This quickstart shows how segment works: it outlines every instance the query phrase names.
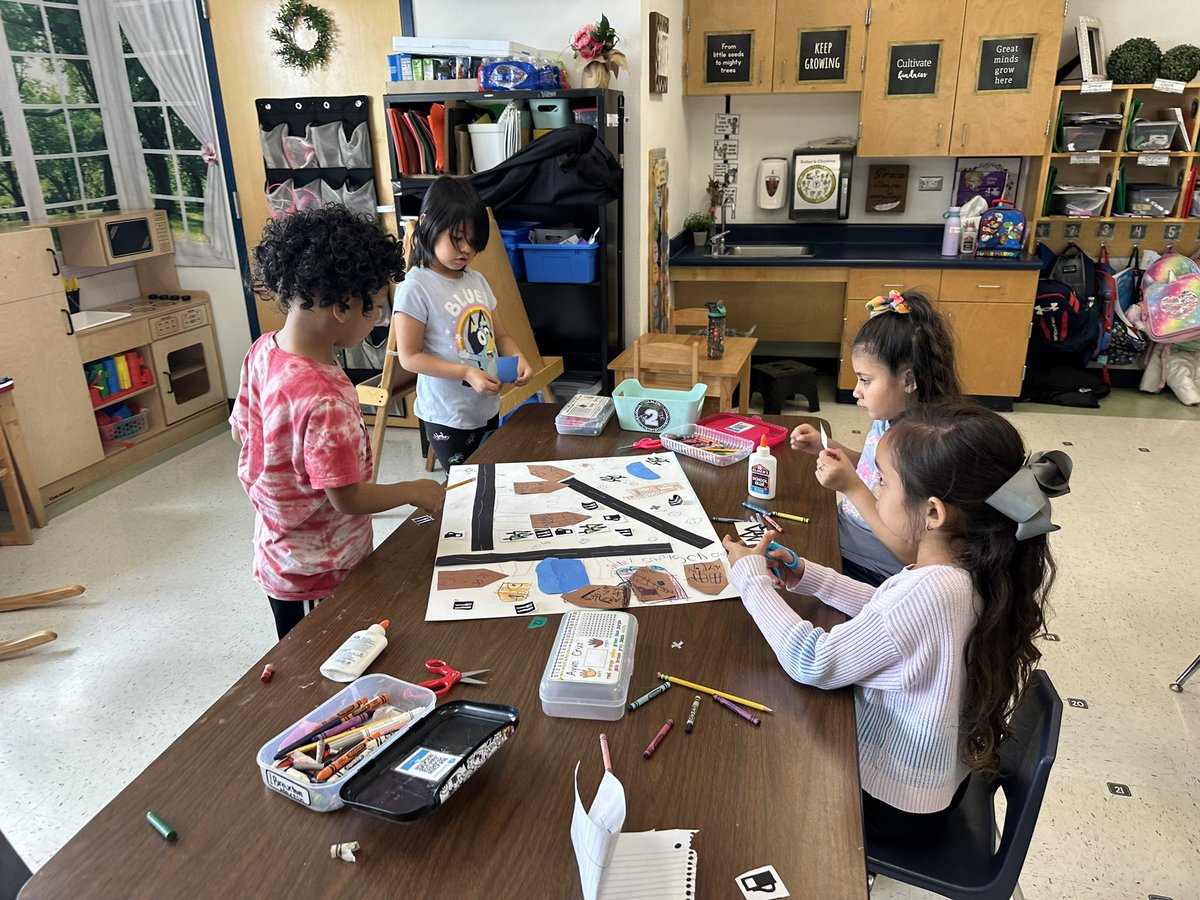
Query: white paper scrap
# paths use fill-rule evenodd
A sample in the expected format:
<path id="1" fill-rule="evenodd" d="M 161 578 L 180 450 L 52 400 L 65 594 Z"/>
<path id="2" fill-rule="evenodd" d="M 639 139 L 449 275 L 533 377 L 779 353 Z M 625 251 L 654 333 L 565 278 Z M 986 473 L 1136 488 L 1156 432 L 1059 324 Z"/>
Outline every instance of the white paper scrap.
<path id="1" fill-rule="evenodd" d="M 597 900 L 601 882 L 614 854 L 626 811 L 623 784 L 610 772 L 606 772 L 601 782 L 590 810 L 585 811 L 579 795 L 578 782 L 579 763 L 577 763 L 574 778 L 575 801 L 571 827 L 571 836 L 575 851 L 585 900 Z"/>
<path id="2" fill-rule="evenodd" d="M 697 856 L 691 844 L 695 830 L 683 829 L 621 834 L 608 869 L 604 876 L 598 900 L 684 900 L 695 895 Z"/>
<path id="3" fill-rule="evenodd" d="M 821 425 L 820 430 L 821 442 L 823 450 L 829 450 L 829 439 L 823 425 Z"/>

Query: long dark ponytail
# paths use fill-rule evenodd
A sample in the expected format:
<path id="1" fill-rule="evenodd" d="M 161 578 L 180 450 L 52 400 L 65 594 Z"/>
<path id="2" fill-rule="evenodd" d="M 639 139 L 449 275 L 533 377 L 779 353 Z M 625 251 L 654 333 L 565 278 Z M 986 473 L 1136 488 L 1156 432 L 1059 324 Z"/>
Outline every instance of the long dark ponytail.
<path id="1" fill-rule="evenodd" d="M 866 351 L 896 376 L 911 370 L 917 391 L 910 395 L 912 402 L 926 403 L 960 398 L 961 392 L 952 339 L 947 323 L 922 293 L 910 289 L 900 295 L 909 312 L 901 313 L 890 310 L 875 314 L 860 326 L 851 347 Z"/>
<path id="2" fill-rule="evenodd" d="M 1009 733 L 1008 720 L 1041 654 L 1033 639 L 1044 631 L 1048 595 L 1057 572 L 1045 534 L 1017 541 L 1015 522 L 988 505 L 985 500 L 1019 470 L 1026 456 L 1021 436 L 1006 419 L 976 403 L 961 401 L 916 406 L 886 434 L 890 455 L 915 517 L 927 498 L 940 498 L 949 509 L 949 523 L 957 540 L 955 548 L 956 563 L 968 571 L 981 602 L 978 619 L 965 647 L 966 678 L 962 716 L 963 737 L 962 758 L 970 767 L 988 778 L 998 774 L 998 745 Z"/>

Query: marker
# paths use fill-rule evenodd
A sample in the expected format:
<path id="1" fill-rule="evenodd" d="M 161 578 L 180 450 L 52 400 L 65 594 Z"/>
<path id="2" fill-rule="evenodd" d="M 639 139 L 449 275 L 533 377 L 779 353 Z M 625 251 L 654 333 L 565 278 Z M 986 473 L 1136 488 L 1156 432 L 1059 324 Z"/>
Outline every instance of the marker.
<path id="1" fill-rule="evenodd" d="M 633 711 L 666 691 L 670 686 L 670 682 L 665 682 L 627 705 L 628 711 Z"/>
<path id="2" fill-rule="evenodd" d="M 771 511 L 772 516 L 786 520 L 799 522 L 804 524 L 808 524 L 810 520 L 807 517 L 795 515 L 778 511 Z"/>
<path id="3" fill-rule="evenodd" d="M 711 516 L 711 521 L 718 523 L 723 523 L 734 524 L 743 520 L 731 517 Z"/>
<path id="4" fill-rule="evenodd" d="M 674 718 L 668 718 L 665 724 L 659 731 L 647 747 L 643 754 L 644 759 L 649 760 L 663 740 L 674 724 Z"/>
<path id="5" fill-rule="evenodd" d="M 609 747 L 606 733 L 601 733 L 599 737 L 600 744 L 604 768 L 607 773 L 612 773 L 612 768 Z"/>
<path id="6" fill-rule="evenodd" d="M 260 678 L 263 683 L 269 682 L 274 674 L 275 668 L 272 664 L 266 664 Z"/>
<path id="7" fill-rule="evenodd" d="M 713 697 L 714 701 L 735 713 L 753 725 L 759 726 L 761 721 L 758 717 L 743 709 L 736 704 L 720 696 L 714 695 Z"/>
<path id="8" fill-rule="evenodd" d="M 177 834 L 175 830 L 161 818 L 158 814 L 153 811 L 146 812 L 146 821 L 168 842 L 177 840 Z"/>
<path id="9" fill-rule="evenodd" d="M 701 701 L 701 695 L 696 695 L 692 704 L 685 726 L 685 733 L 690 734 L 693 730 L 696 718 Z"/>
<path id="10" fill-rule="evenodd" d="M 655 676 L 666 681 L 716 696 L 720 696 L 732 701 L 749 707 L 767 712 L 773 713 L 773 709 L 766 706 L 737 696 L 726 692 L 714 689 L 659 672 Z"/>

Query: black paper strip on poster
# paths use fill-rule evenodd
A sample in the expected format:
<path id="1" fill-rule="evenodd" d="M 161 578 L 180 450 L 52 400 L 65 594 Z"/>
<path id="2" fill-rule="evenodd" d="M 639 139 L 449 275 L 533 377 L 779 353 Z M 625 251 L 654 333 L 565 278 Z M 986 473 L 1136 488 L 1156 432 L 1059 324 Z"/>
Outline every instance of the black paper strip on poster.
<path id="1" fill-rule="evenodd" d="M 450 566 L 496 564 L 511 562 L 538 561 L 549 558 L 570 559 L 577 559 L 634 556 L 667 555 L 673 553 L 673 546 L 668 543 L 645 543 L 639 544 L 568 548 L 507 553 L 476 554 L 478 553 L 449 555 L 436 558 L 435 566 Z"/>
<path id="2" fill-rule="evenodd" d="M 584 495 L 649 526 L 662 533 L 698 548 L 704 548 L 714 543 L 714 539 L 701 537 L 669 522 L 654 516 L 578 480 L 571 478 L 561 483 Z"/>
<path id="3" fill-rule="evenodd" d="M 495 464 L 479 464 L 477 470 L 474 503 L 471 524 L 471 551 L 489 551 L 494 549 L 493 538 L 493 528 L 495 497 Z"/>

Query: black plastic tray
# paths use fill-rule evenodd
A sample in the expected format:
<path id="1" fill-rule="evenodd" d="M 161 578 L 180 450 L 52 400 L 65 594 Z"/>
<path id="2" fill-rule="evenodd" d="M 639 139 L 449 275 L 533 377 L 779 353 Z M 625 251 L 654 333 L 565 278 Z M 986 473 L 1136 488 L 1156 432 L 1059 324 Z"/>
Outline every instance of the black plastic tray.
<path id="1" fill-rule="evenodd" d="M 409 731 L 400 736 L 349 779 L 338 794 L 346 805 L 392 821 L 410 822 L 432 811 L 445 802 L 515 731 L 519 723 L 519 711 L 513 706 L 464 701 L 453 701 L 437 707 Z"/>

